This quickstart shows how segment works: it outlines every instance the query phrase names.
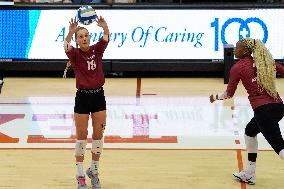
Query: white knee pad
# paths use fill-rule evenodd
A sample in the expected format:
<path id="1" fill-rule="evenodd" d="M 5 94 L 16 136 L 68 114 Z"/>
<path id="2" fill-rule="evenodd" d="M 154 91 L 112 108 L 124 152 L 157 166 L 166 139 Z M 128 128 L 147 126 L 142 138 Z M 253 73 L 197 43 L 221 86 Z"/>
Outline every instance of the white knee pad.
<path id="1" fill-rule="evenodd" d="M 75 157 L 84 156 L 86 150 L 87 140 L 78 140 L 76 141 L 75 150 Z"/>
<path id="2" fill-rule="evenodd" d="M 283 160 L 284 160 L 284 149 L 282 149 L 279 153 L 280 158 Z"/>
<path id="3" fill-rule="evenodd" d="M 103 140 L 93 140 L 92 143 L 92 150 L 91 148 L 92 153 L 97 154 L 101 154 L 103 149 Z"/>
<path id="4" fill-rule="evenodd" d="M 245 142 L 248 154 L 249 153 L 257 153 L 258 147 L 258 145 L 257 136 L 253 137 L 247 136 L 245 133 Z"/>

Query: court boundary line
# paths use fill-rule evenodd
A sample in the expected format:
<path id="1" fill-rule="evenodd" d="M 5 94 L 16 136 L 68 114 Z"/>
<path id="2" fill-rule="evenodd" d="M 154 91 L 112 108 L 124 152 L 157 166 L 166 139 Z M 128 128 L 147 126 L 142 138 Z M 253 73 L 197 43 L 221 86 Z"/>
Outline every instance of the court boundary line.
<path id="1" fill-rule="evenodd" d="M 245 149 L 175 149 L 171 148 L 167 149 L 159 148 L 103 148 L 103 150 L 115 150 L 119 151 L 119 150 L 123 151 L 123 150 L 127 151 L 136 150 L 143 150 L 156 151 L 154 150 L 161 151 L 197 151 L 234 151 L 239 150 L 242 152 L 247 150 Z M 0 148 L 0 150 L 73 150 L 76 148 Z M 257 151 L 264 152 L 275 152 L 272 150 L 259 150 Z M 92 148 L 87 148 L 87 150 L 90 150 Z"/>

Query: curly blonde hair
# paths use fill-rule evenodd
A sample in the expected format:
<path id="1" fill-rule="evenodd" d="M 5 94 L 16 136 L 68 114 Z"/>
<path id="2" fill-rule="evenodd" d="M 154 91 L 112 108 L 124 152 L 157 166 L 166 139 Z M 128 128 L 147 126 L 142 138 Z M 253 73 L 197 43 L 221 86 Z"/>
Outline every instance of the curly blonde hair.
<path id="1" fill-rule="evenodd" d="M 257 83 L 261 91 L 265 90 L 269 95 L 275 99 L 279 98 L 278 97 L 278 94 L 276 88 L 275 82 L 276 76 L 276 69 L 275 62 L 271 54 L 267 48 L 265 46 L 261 40 L 257 39 L 248 38 L 244 38 L 240 41 L 244 44 L 245 48 L 249 49 L 253 54 L 254 63 L 255 63 L 257 71 Z"/>

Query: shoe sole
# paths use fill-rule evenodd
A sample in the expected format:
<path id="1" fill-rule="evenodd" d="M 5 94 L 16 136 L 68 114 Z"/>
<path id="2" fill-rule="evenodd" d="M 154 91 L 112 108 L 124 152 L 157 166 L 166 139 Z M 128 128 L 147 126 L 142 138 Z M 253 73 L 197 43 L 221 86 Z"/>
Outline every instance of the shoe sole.
<path id="1" fill-rule="evenodd" d="M 79 182 L 78 185 L 77 189 L 83 188 L 79 186 Z M 84 189 L 88 189 L 87 184 L 84 188 L 83 186 Z M 78 180 L 77 181 L 78 183 Z"/>
<path id="2" fill-rule="evenodd" d="M 88 189 L 88 187 L 83 188 L 86 189 Z M 79 189 L 80 189 L 80 187 L 76 188 Z"/>
<path id="3" fill-rule="evenodd" d="M 87 184 L 85 188 L 84 186 L 83 189 L 88 189 Z M 78 186 L 77 189 L 81 189 L 80 188 L 82 189 L 82 187 Z"/>
<path id="4" fill-rule="evenodd" d="M 255 183 L 247 180 L 245 181 L 243 180 L 239 177 L 233 174 L 234 177 L 236 178 L 240 181 L 246 183 L 250 185 L 255 185 Z"/>
<path id="5" fill-rule="evenodd" d="M 91 173 L 87 171 L 86 173 L 90 180 L 91 179 L 92 181 L 91 177 L 92 177 Z M 92 183 L 92 188 L 95 189 L 101 189 L 101 187 L 94 187 Z"/>

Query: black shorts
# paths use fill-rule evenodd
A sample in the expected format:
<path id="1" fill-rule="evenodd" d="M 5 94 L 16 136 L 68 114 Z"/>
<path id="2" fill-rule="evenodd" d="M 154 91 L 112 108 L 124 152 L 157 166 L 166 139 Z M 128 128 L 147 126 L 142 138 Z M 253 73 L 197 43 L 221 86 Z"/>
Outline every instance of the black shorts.
<path id="1" fill-rule="evenodd" d="M 277 154 L 283 149 L 284 149 L 284 142 L 279 125 L 279 121 L 283 118 L 284 114 L 284 107 L 283 103 L 273 103 L 269 104 L 263 105 L 254 110 L 254 116 L 251 120 L 247 125 L 245 131 L 246 136 L 254 137 L 261 132 L 268 142 L 272 147 Z"/>
<path id="2" fill-rule="evenodd" d="M 88 114 L 106 110 L 106 104 L 103 87 L 98 89 L 78 89 L 76 93 L 74 111 L 75 113 L 84 114 Z"/>

